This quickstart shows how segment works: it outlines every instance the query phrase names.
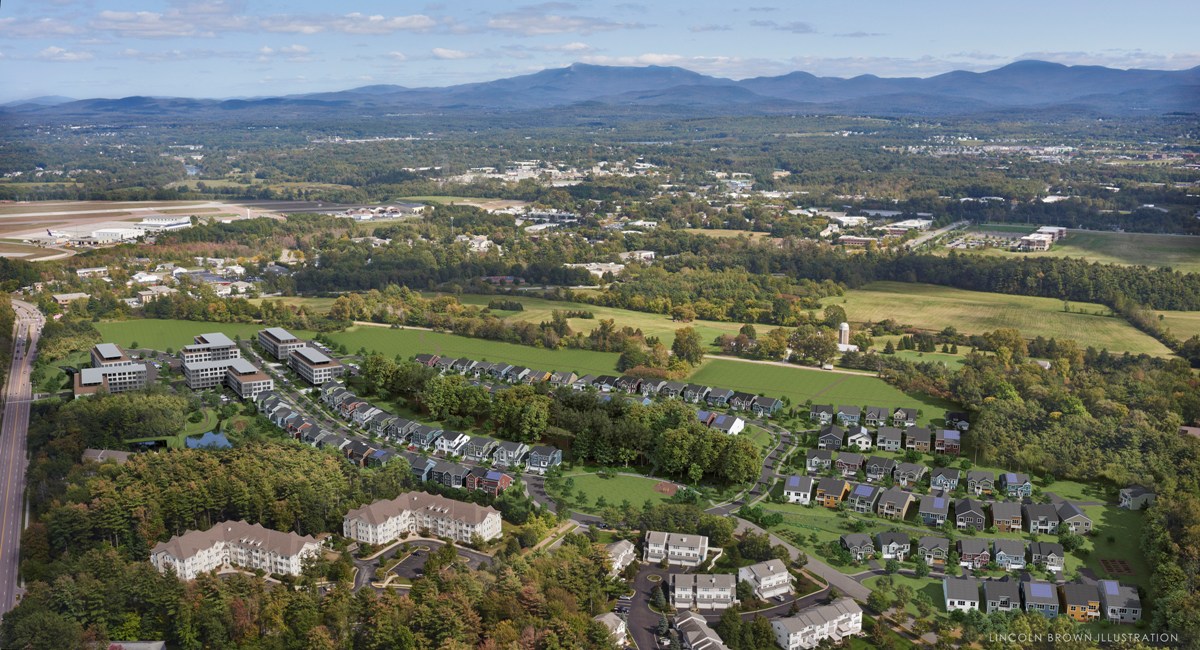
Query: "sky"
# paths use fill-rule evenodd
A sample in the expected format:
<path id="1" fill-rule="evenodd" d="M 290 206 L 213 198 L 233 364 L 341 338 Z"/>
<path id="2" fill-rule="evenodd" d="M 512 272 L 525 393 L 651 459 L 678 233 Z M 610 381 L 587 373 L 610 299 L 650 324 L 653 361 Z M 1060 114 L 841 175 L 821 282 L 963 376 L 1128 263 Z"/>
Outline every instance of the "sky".
<path id="1" fill-rule="evenodd" d="M 712 75 L 737 79 L 802 70 L 824 76 L 929 76 L 957 69 L 982 71 L 1025 59 L 1126 68 L 1183 69 L 1200 65 L 1199 2 L 1188 0 L 1141 2 L 1101 0 L 1011 0 L 1007 2 L 972 0 L 746 0 L 522 2 L 458 0 L 430 4 L 395 0 L 9 0 L 0 4 L 0 102 L 50 95 L 80 98 L 144 95 L 224 98 L 294 94 L 370 85 L 441 86 L 496 79 L 580 62 L 610 65 L 674 65 Z"/>

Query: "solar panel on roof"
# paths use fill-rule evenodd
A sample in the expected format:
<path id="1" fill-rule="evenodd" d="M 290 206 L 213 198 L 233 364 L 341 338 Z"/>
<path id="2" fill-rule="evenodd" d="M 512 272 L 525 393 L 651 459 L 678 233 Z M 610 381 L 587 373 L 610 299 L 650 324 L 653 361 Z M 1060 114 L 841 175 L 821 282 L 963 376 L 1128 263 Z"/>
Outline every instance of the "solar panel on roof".
<path id="1" fill-rule="evenodd" d="M 943 497 L 934 497 L 934 508 L 940 508 L 944 507 L 945 501 Z"/>
<path id="2" fill-rule="evenodd" d="M 1030 585 L 1033 596 L 1040 598 L 1047 598 L 1051 597 L 1052 591 L 1051 586 L 1047 583 L 1033 583 Z"/>
<path id="3" fill-rule="evenodd" d="M 1103 584 L 1106 595 L 1114 596 L 1118 594 L 1119 586 L 1115 581 L 1101 581 L 1101 584 Z"/>
<path id="4" fill-rule="evenodd" d="M 871 491 L 871 487 L 864 485 L 858 485 L 855 490 L 855 494 L 859 496 L 867 496 Z"/>

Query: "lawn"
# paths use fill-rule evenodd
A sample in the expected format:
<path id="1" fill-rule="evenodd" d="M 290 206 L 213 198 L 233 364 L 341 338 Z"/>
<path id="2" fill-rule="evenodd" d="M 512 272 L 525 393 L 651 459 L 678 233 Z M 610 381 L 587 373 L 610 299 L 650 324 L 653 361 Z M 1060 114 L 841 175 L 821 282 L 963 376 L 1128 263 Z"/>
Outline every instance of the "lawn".
<path id="1" fill-rule="evenodd" d="M 244 340 L 256 339 L 257 332 L 263 328 L 261 324 L 208 322 L 162 319 L 132 319 L 134 320 L 100 322 L 95 324 L 104 341 L 116 343 L 129 349 L 135 341 L 138 347 L 162 351 L 168 348 L 175 350 L 192 343 L 194 336 L 205 333 L 222 332 L 232 338 L 239 336 Z M 294 334 L 301 337 L 309 337 L 314 333 L 297 330 L 293 330 Z"/>
<path id="2" fill-rule="evenodd" d="M 894 356 L 916 362 L 939 362 L 947 366 L 952 370 L 958 370 L 962 365 L 965 354 L 970 350 L 969 346 L 961 346 L 958 354 L 954 354 L 938 352 L 919 352 L 915 350 L 896 350 Z M 887 336 L 873 337 L 874 343 L 872 349 L 881 354 L 889 340 L 896 347 L 903 335 L 891 335 Z"/>
<path id="3" fill-rule="evenodd" d="M 1081 344 L 1118 352 L 1144 353 L 1167 357 L 1172 353 L 1161 343 L 1134 328 L 1121 318 L 1109 315 L 1109 309 L 1101 304 L 1069 303 L 1071 312 L 1065 312 L 1062 300 L 971 291 L 918 283 L 876 282 L 847 292 L 845 296 L 824 299 L 823 305 L 838 305 L 844 308 L 850 320 L 855 323 L 874 322 L 891 319 L 926 330 L 939 331 L 950 325 L 967 334 L 979 334 L 1001 328 L 1017 328 L 1027 338 L 1040 337 L 1077 340 Z"/>
<path id="4" fill-rule="evenodd" d="M 687 379 L 692 382 L 774 397 L 786 396 L 790 398 L 793 406 L 803 405 L 808 399 L 818 403 L 862 405 L 875 404 L 892 408 L 903 406 L 921 408 L 920 423 L 927 423 L 933 417 L 941 417 L 944 410 L 953 407 L 947 402 L 926 396 L 909 396 L 874 376 L 839 373 L 807 368 L 752 363 L 721 359 L 709 359 Z"/>
<path id="5" fill-rule="evenodd" d="M 492 311 L 495 315 L 506 320 L 539 323 L 550 320 L 554 310 L 583 310 L 594 313 L 595 319 L 576 318 L 567 320 L 573 331 L 588 333 L 599 325 L 600 319 L 612 319 L 618 327 L 628 326 L 641 330 L 646 336 L 658 336 L 668 347 L 673 343 L 675 330 L 689 326 L 693 327 L 711 352 L 717 349 L 711 344 L 717 336 L 724 334 L 738 335 L 741 323 L 698 320 L 686 323 L 676 322 L 666 315 L 642 312 L 610 307 L 596 306 L 584 303 L 566 302 L 519 296 L 463 295 L 458 297 L 463 304 L 485 307 L 493 298 L 520 302 L 524 307 L 524 311 Z M 760 332 L 765 332 L 774 326 L 759 325 Z"/>
<path id="6" fill-rule="evenodd" d="M 751 425 L 747 425 L 741 435 L 747 438 L 757 447 L 764 458 L 771 450 L 774 446 L 775 442 L 771 434 L 764 429 Z"/>
<path id="7" fill-rule="evenodd" d="M 336 298 L 328 297 L 314 297 L 282 296 L 281 297 L 257 298 L 248 299 L 250 303 L 260 304 L 264 301 L 281 302 L 288 306 L 303 307 L 311 314 L 324 314 L 328 312 Z"/>
<path id="8" fill-rule="evenodd" d="M 1185 312 L 1177 311 L 1160 311 L 1161 321 L 1171 332 L 1175 336 L 1181 340 L 1185 340 L 1193 336 L 1200 336 L 1200 311 Z"/>
<path id="9" fill-rule="evenodd" d="M 419 353 L 429 353 L 445 356 L 468 357 L 478 361 L 501 361 L 549 371 L 572 371 L 578 374 L 615 374 L 618 354 L 574 349 L 553 350 L 420 330 L 396 329 L 368 326 L 354 326 L 343 332 L 329 334 L 327 338 L 344 345 L 352 353 L 361 347 L 390 356 L 399 355 L 406 358 Z"/>
<path id="10" fill-rule="evenodd" d="M 994 249 L 987 252 L 992 255 L 1015 256 L 1083 258 L 1090 262 L 1125 265 L 1143 265 L 1151 267 L 1168 267 L 1185 272 L 1200 272 L 1200 237 L 1193 236 L 1072 230 L 1048 252 L 1016 252 Z M 994 230 L 993 226 L 980 227 L 986 230 Z"/>
<path id="11" fill-rule="evenodd" d="M 573 497 L 570 501 L 572 509 L 595 514 L 600 509 L 595 507 L 597 498 L 602 496 L 609 505 L 619 505 L 626 500 L 634 506 L 639 507 L 648 500 L 656 504 L 666 500 L 667 496 L 654 490 L 654 486 L 660 482 L 658 479 L 619 475 L 604 479 L 596 473 L 564 473 L 563 482 L 568 477 L 573 479 L 572 497 L 580 491 L 587 493 L 587 506 L 581 506 Z M 562 504 L 564 487 L 552 490 L 547 490 L 551 497 Z"/>
<path id="12" fill-rule="evenodd" d="M 200 435 L 214 430 L 217 424 L 217 414 L 211 409 L 202 409 L 201 413 L 204 417 L 200 422 L 194 423 L 190 421 L 186 421 L 181 433 L 184 437 L 189 436 Z"/>
<path id="13" fill-rule="evenodd" d="M 732 229 L 718 229 L 690 228 L 683 231 L 695 234 L 699 234 L 715 238 L 735 238 L 744 236 L 753 239 L 770 237 L 770 233 Z"/>

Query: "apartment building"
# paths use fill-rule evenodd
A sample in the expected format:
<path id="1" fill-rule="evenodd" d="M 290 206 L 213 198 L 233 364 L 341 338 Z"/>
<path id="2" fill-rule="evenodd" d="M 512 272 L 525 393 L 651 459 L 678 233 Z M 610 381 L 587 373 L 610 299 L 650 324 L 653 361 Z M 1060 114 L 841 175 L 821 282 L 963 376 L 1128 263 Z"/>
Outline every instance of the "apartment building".
<path id="1" fill-rule="evenodd" d="M 158 544 L 151 550 L 150 561 L 161 573 L 173 568 L 178 576 L 185 580 L 193 580 L 200 574 L 226 566 L 252 570 L 260 569 L 271 574 L 300 575 L 305 558 L 317 555 L 320 551 L 320 545 L 316 538 L 268 529 L 258 524 L 251 524 L 244 521 L 229 521 L 219 523 L 206 531 L 189 531 Z"/>
<path id="2" fill-rule="evenodd" d="M 342 364 L 314 348 L 308 347 L 299 347 L 292 350 L 288 358 L 288 365 L 310 384 L 319 385 L 342 375 L 345 369 Z"/>
<path id="3" fill-rule="evenodd" d="M 190 363 L 196 363 L 217 360 L 225 360 L 240 357 L 240 351 L 235 342 L 223 333 L 218 332 L 198 335 L 194 337 L 194 343 L 183 347 L 180 351 L 180 357 L 185 366 Z"/>
<path id="4" fill-rule="evenodd" d="M 460 543 L 469 543 L 476 534 L 485 541 L 497 538 L 501 535 L 501 515 L 495 508 L 476 505 L 422 492 L 408 492 L 390 500 L 383 500 L 349 511 L 344 519 L 343 532 L 346 537 L 365 543 L 384 544 L 401 538 L 404 534 L 427 530 L 430 535 L 450 538 Z"/>
<path id="5" fill-rule="evenodd" d="M 701 535 L 691 535 L 653 531 L 647 531 L 646 536 L 644 554 L 644 561 L 655 563 L 665 560 L 670 565 L 690 567 L 698 566 L 705 560 L 708 550 L 708 537 Z"/>
<path id="6" fill-rule="evenodd" d="M 280 361 L 287 361 L 292 351 L 302 347 L 307 347 L 307 343 L 284 329 L 276 327 L 272 327 L 261 330 L 257 333 L 258 342 L 267 353 Z"/>

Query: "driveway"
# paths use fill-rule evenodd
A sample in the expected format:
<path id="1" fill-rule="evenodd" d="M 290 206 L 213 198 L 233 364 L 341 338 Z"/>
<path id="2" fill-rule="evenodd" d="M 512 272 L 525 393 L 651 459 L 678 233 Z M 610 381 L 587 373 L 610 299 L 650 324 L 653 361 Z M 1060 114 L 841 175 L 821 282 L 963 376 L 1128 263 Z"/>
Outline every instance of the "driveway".
<path id="1" fill-rule="evenodd" d="M 406 541 L 413 553 L 390 570 L 391 573 L 410 581 L 423 575 L 423 568 L 431 553 L 446 545 L 442 541 L 419 538 Z M 381 564 L 393 558 L 402 551 L 404 544 L 402 543 L 390 548 L 379 556 L 370 560 L 355 559 L 354 564 L 358 569 L 353 590 L 357 591 L 368 586 L 374 579 L 375 572 Z M 492 557 L 457 545 L 458 558 L 474 570 L 492 562 Z"/>
<path id="2" fill-rule="evenodd" d="M 657 587 L 661 581 L 668 580 L 669 572 L 651 564 L 642 564 L 634 581 L 634 594 L 627 619 L 627 626 L 637 645 L 642 650 L 658 649 L 656 630 L 662 615 L 649 609 L 651 589 Z M 660 581 L 651 580 L 656 576 Z"/>

